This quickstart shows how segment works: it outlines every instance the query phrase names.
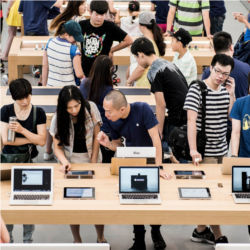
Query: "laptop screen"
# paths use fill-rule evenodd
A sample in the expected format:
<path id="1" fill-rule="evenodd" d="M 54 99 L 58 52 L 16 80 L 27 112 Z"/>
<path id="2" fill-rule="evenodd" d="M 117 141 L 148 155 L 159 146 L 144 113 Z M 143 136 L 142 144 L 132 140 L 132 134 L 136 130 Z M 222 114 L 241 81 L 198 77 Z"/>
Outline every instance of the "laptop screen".
<path id="1" fill-rule="evenodd" d="M 122 193 L 159 193 L 159 168 L 157 167 L 120 167 L 119 172 L 119 192 Z"/>
<path id="2" fill-rule="evenodd" d="M 233 166 L 232 169 L 232 192 L 250 192 L 250 166 Z"/>
<path id="3" fill-rule="evenodd" d="M 17 192 L 24 191 L 24 192 L 31 191 L 51 191 L 51 169 L 34 168 L 28 169 L 30 168 L 16 168 L 18 169 L 14 169 L 14 179 L 13 191 L 19 191 Z"/>

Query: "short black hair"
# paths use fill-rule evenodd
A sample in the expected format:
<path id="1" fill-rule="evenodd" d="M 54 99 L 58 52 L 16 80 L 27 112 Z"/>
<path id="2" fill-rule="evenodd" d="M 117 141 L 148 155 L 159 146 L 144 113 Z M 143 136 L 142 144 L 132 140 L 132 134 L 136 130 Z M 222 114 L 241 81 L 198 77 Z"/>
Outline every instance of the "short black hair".
<path id="1" fill-rule="evenodd" d="M 215 53 L 219 53 L 224 52 L 230 49 L 230 47 L 232 44 L 232 38 L 230 34 L 226 32 L 222 31 L 214 34 L 213 39 L 213 44 L 215 52 Z"/>
<path id="2" fill-rule="evenodd" d="M 107 13 L 107 12 L 109 8 L 108 2 L 105 0 L 101 0 L 95 1 L 97 0 L 92 0 L 90 6 L 90 8 L 91 12 L 96 11 L 96 13 L 101 14 L 101 15 Z"/>
<path id="3" fill-rule="evenodd" d="M 225 54 L 216 54 L 213 58 L 211 64 L 212 68 L 213 67 L 217 64 L 215 63 L 218 63 L 223 66 L 227 66 L 230 65 L 231 67 L 231 71 L 233 70 L 234 66 L 234 62 L 233 58 Z"/>
<path id="4" fill-rule="evenodd" d="M 138 52 L 141 52 L 148 56 L 155 54 L 155 49 L 154 51 L 153 43 L 148 39 L 144 37 L 143 37 L 136 39 L 133 43 L 131 47 L 131 53 L 137 56 L 138 56 Z"/>
<path id="5" fill-rule="evenodd" d="M 10 92 L 13 99 L 14 100 L 20 100 L 26 98 L 30 95 L 32 94 L 32 87 L 29 81 L 25 79 L 21 78 L 17 79 L 10 82 L 9 87 Z"/>

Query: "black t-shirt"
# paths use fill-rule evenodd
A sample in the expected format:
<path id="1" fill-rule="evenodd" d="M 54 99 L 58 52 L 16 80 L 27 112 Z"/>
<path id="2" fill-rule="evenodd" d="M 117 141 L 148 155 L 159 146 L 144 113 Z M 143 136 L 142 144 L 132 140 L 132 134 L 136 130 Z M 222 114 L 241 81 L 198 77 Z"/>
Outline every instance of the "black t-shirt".
<path id="1" fill-rule="evenodd" d="M 34 127 L 33 124 L 33 111 L 34 107 L 33 105 L 30 114 L 26 120 L 17 120 L 23 127 L 33 133 L 37 133 L 37 125 L 44 124 L 46 124 L 46 115 L 43 109 L 39 107 L 36 107 L 36 123 Z M 16 116 L 14 109 L 14 104 L 9 104 L 11 105 L 6 105 L 1 108 L 1 121 L 7 123 L 9 123 L 9 117 L 14 116 Z M 28 144 L 24 145 L 26 146 L 18 147 L 20 146 L 5 145 L 3 149 L 3 153 L 9 154 L 18 153 L 24 153 L 28 151 Z M 36 146 L 33 146 L 32 151 L 32 158 L 36 156 L 37 155 L 37 151 Z M 16 137 L 24 137 L 21 133 L 16 133 Z"/>
<path id="2" fill-rule="evenodd" d="M 106 21 L 106 19 L 101 27 L 95 27 L 90 24 L 90 20 L 84 20 L 79 23 L 81 27 L 83 36 L 84 36 L 84 40 L 81 44 L 82 56 L 82 66 L 85 76 L 88 76 L 92 65 L 94 61 L 97 56 L 102 54 L 104 55 L 108 55 L 111 47 L 114 41 L 119 41 L 119 42 L 123 41 L 127 34 L 126 32 L 125 32 L 112 22 Z"/>
<path id="3" fill-rule="evenodd" d="M 80 136 L 76 136 L 77 126 L 77 124 L 74 124 L 74 128 L 75 134 L 74 138 L 73 151 L 75 153 L 86 153 L 87 151 L 86 142 L 85 137 L 83 138 L 78 137 Z"/>
<path id="4" fill-rule="evenodd" d="M 158 59 L 153 62 L 150 68 L 148 74 L 148 78 L 151 84 L 151 92 L 155 93 L 156 92 L 163 92 L 165 101 L 166 102 L 166 106 L 168 110 L 168 119 L 169 123 L 176 126 L 180 126 L 186 123 L 186 113 L 183 109 L 184 104 L 186 95 L 188 91 L 188 86 L 186 81 L 180 70 L 172 63 L 166 60 L 162 59 Z"/>

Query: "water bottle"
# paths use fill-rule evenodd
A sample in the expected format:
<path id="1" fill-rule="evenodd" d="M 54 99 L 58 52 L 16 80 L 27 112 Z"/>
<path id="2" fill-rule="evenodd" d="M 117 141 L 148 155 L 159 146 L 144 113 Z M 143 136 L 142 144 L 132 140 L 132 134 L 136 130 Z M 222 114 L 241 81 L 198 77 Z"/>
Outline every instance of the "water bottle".
<path id="1" fill-rule="evenodd" d="M 15 131 L 11 130 L 12 129 L 8 129 L 8 132 L 7 141 L 12 142 L 16 141 L 15 140 Z M 9 124 L 17 121 L 17 117 L 16 116 L 13 116 L 9 117 Z"/>

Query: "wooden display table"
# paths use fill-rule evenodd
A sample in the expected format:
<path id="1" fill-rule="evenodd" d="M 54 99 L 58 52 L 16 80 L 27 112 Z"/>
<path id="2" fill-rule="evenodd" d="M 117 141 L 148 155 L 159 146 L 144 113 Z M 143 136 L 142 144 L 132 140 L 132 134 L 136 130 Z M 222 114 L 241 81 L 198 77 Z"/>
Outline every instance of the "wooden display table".
<path id="1" fill-rule="evenodd" d="M 9 81 L 19 78 L 23 77 L 22 66 L 25 65 L 42 65 L 42 60 L 45 46 L 49 38 L 48 36 L 25 36 L 23 37 L 15 37 L 12 43 L 8 59 L 9 61 L 8 71 L 9 75 Z M 198 69 L 204 66 L 209 66 L 214 55 L 214 51 L 210 42 L 206 37 L 194 37 L 192 42 L 190 44 L 191 47 L 190 52 L 195 58 Z M 114 53 L 113 58 L 114 65 L 130 65 L 130 48 L 125 48 L 125 49 L 118 51 Z M 164 58 L 170 61 L 172 61 L 174 54 L 171 48 L 171 38 L 166 38 L 167 49 Z"/>
<path id="2" fill-rule="evenodd" d="M 1 213 L 6 223 L 11 224 L 179 224 L 183 225 L 192 224 L 213 224 L 217 225 L 224 224 L 236 225 L 243 224 L 250 224 L 250 204 L 235 204 L 231 195 L 231 176 L 221 176 L 220 165 L 205 165 L 198 167 L 192 165 L 184 164 L 177 165 L 173 164 L 167 164 L 163 166 L 167 172 L 171 173 L 175 170 L 193 170 L 195 169 L 204 170 L 206 174 L 206 179 L 202 180 L 177 180 L 173 178 L 170 180 L 160 180 L 160 193 L 162 201 L 162 205 L 120 205 L 118 197 L 118 176 L 111 176 L 109 165 L 105 164 L 73 164 L 71 169 L 76 169 L 95 170 L 96 175 L 94 179 L 82 179 L 76 180 L 64 179 L 63 174 L 58 170 L 60 165 L 54 164 L 30 164 L 34 166 L 54 166 L 54 198 L 52 206 L 9 206 L 10 186 L 10 181 L 1 182 Z M 63 199 L 63 187 L 82 187 L 95 187 L 96 196 L 96 200 L 67 200 Z M 179 200 L 178 187 L 209 187 L 211 192 L 212 200 Z M 1 168 L 11 167 L 11 164 L 2 164 Z M 222 183 L 223 187 L 218 187 L 218 183 Z"/>

